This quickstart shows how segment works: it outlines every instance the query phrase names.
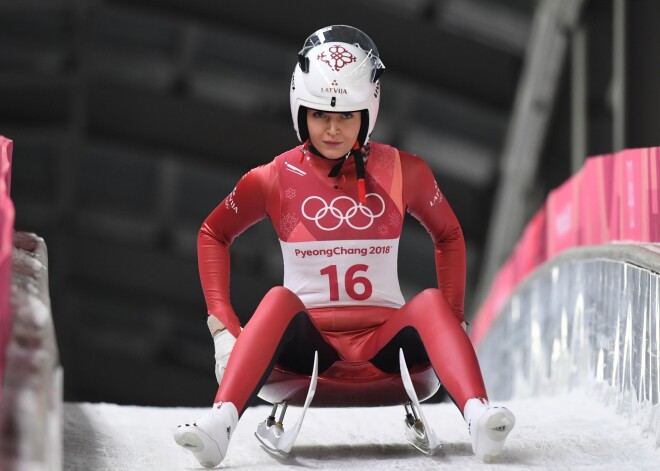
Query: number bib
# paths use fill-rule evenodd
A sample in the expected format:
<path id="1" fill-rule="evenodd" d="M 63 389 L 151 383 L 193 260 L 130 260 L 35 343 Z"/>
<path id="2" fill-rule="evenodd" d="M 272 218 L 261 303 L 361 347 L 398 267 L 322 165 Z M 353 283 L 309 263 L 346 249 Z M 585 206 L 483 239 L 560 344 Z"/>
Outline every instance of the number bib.
<path id="1" fill-rule="evenodd" d="M 399 239 L 376 240 L 322 241 L 289 243 L 281 241 L 284 264 L 284 285 L 298 295 L 306 307 L 342 306 L 359 304 L 384 306 L 397 308 L 404 304 L 397 276 L 397 260 Z"/>
<path id="2" fill-rule="evenodd" d="M 276 157 L 279 179 L 280 205 L 279 224 L 276 228 L 282 249 L 284 265 L 284 285 L 298 295 L 307 308 L 332 306 L 361 305 L 400 307 L 405 302 L 399 285 L 397 267 L 398 248 L 403 219 L 403 202 L 400 160 L 397 149 L 372 142 L 366 168 L 366 203 L 359 204 L 354 170 L 341 175 L 341 189 L 334 185 L 340 180 L 321 175 L 312 165 L 309 159 L 300 161 L 300 150 L 293 150 Z"/>

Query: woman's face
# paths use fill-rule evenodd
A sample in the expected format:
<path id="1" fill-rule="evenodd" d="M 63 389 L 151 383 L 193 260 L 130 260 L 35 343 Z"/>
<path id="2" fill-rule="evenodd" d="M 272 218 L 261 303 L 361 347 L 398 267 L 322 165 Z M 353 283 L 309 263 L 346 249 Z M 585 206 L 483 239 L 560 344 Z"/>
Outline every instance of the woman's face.
<path id="1" fill-rule="evenodd" d="M 357 139 L 361 125 L 361 111 L 347 112 L 330 112 L 308 109 L 307 112 L 307 124 L 311 142 L 318 151 L 325 156 L 332 159 L 337 159 L 343 157 L 351 151 Z"/>

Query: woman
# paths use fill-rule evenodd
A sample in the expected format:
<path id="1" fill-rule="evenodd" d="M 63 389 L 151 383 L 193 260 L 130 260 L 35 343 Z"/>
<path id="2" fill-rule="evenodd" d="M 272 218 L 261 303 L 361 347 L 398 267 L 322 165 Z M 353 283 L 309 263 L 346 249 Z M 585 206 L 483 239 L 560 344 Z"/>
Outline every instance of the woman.
<path id="1" fill-rule="evenodd" d="M 464 329 L 465 248 L 461 228 L 427 165 L 418 157 L 369 140 L 377 118 L 380 96 L 380 76 L 384 69 L 375 46 L 367 35 L 349 26 L 329 26 L 314 33 L 305 42 L 292 76 L 290 95 L 293 124 L 302 145 L 247 173 L 228 197 L 207 217 L 197 238 L 200 275 L 208 309 L 208 323 L 216 347 L 216 375 L 220 384 L 211 413 L 193 424 L 182 425 L 174 432 L 177 443 L 192 451 L 201 464 L 210 468 L 222 462 L 239 417 L 264 383 L 275 363 L 293 371 L 310 373 L 315 350 L 319 355 L 319 373 L 338 360 L 369 361 L 384 371 L 399 371 L 397 352 L 402 347 L 411 364 L 429 363 L 467 421 L 475 454 L 487 460 L 500 453 L 515 420 L 507 409 L 490 407 L 475 352 Z M 243 330 L 231 306 L 229 292 L 229 246 L 238 235 L 264 217 L 269 217 L 280 240 L 284 263 L 284 284 L 269 291 Z M 421 222 L 433 239 L 439 289 L 427 289 L 406 303 L 401 293 L 397 275 L 398 245 L 405 210 Z"/>

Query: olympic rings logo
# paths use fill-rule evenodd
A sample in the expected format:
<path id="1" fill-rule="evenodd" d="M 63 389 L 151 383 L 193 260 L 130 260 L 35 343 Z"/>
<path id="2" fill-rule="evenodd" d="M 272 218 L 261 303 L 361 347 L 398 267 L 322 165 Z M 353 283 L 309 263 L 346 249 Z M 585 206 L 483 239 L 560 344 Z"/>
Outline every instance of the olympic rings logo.
<path id="1" fill-rule="evenodd" d="M 315 222 L 318 228 L 325 231 L 332 231 L 339 228 L 344 222 L 353 229 L 360 230 L 368 229 L 373 223 L 375 219 L 383 215 L 385 210 L 385 203 L 382 197 L 375 193 L 370 193 L 365 196 L 378 198 L 381 207 L 380 211 L 376 214 L 368 207 L 360 203 L 347 196 L 339 196 L 333 199 L 329 204 L 322 198 L 318 196 L 310 196 L 303 201 L 301 208 L 302 215 L 307 219 Z M 322 206 L 311 216 L 306 210 L 308 203 L 313 200 L 317 200 L 321 202 Z M 331 226 L 326 222 L 325 226 L 321 221 L 327 216 L 337 220 Z M 343 200 L 347 200 L 350 204 L 348 208 L 344 208 L 345 213 L 337 204 Z M 360 225 L 360 221 L 364 217 L 369 221 Z"/>

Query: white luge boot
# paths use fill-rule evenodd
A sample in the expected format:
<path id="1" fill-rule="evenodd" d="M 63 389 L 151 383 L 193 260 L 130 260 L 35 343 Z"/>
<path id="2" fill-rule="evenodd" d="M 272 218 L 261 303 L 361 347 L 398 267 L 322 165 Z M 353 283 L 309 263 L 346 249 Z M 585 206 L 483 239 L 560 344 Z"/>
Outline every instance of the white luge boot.
<path id="1" fill-rule="evenodd" d="M 220 402 L 215 404 L 209 414 L 193 423 L 179 425 L 173 435 L 177 444 L 192 452 L 201 465 L 208 468 L 216 467 L 225 458 L 231 436 L 238 422 L 238 411 L 232 402 Z"/>
<path id="2" fill-rule="evenodd" d="M 503 407 L 494 407 L 489 405 L 487 400 L 479 398 L 469 399 L 464 408 L 464 417 L 468 425 L 473 451 L 477 457 L 488 463 L 492 462 L 496 456 L 500 455 L 504 446 L 505 440 L 515 424 L 515 417 L 509 410 Z"/>

